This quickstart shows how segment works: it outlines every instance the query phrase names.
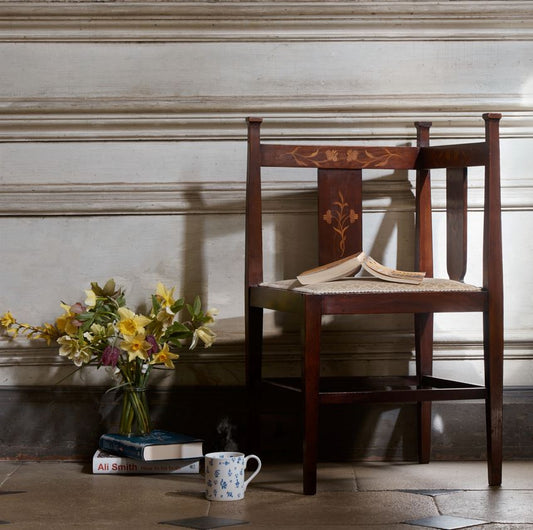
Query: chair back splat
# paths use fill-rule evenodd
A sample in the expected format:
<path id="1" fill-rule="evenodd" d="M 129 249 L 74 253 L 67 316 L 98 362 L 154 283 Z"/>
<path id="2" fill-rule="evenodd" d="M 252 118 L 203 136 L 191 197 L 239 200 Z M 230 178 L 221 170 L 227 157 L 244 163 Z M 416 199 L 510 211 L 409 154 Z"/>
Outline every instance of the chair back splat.
<path id="1" fill-rule="evenodd" d="M 499 153 L 499 114 L 483 114 L 485 122 L 485 141 L 434 147 L 430 145 L 430 122 L 415 122 L 417 137 L 416 147 L 276 144 L 261 142 L 261 118 L 248 118 L 248 162 L 246 204 L 245 299 L 246 323 L 246 372 L 250 398 L 250 440 L 256 451 L 259 443 L 261 399 L 263 382 L 301 394 L 303 425 L 303 490 L 305 494 L 315 494 L 318 448 L 319 406 L 347 403 L 416 403 L 419 463 L 429 462 L 431 452 L 431 402 L 437 400 L 481 399 L 485 401 L 487 441 L 488 483 L 493 486 L 501 484 L 502 453 L 503 326 L 503 295 Z M 419 284 L 390 282 L 370 277 L 302 284 L 292 277 L 266 282 L 263 277 L 262 192 L 261 171 L 262 167 L 316 169 L 317 231 L 317 266 L 325 265 L 363 250 L 363 175 L 374 170 L 415 171 L 415 244 L 413 250 L 413 270 L 426 273 Z M 409 313 L 414 314 L 415 374 L 396 377 L 320 377 L 321 322 L 323 315 Z M 484 383 L 479 385 L 433 377 L 433 315 L 440 312 L 478 312 L 483 315 Z M 262 373 L 263 325 L 264 309 L 300 314 L 302 331 L 302 368 L 300 377 L 265 380 Z M 484 166 L 483 282 L 479 287 L 463 281 L 467 270 L 467 211 L 468 167 Z M 444 169 L 446 189 L 446 278 L 434 278 L 433 234 L 431 200 L 431 169 Z"/>

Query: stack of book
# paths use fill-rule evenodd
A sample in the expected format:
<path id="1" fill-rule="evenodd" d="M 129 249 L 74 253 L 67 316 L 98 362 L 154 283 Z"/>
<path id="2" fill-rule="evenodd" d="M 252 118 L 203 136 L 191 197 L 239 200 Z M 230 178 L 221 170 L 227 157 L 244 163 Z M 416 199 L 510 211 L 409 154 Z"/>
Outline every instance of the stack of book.
<path id="1" fill-rule="evenodd" d="M 203 457 L 203 440 L 189 436 L 161 430 L 154 430 L 150 434 L 141 436 L 128 436 L 110 433 L 101 436 L 99 442 L 99 448 L 93 456 L 93 474 L 107 474 L 180 473 L 186 474 L 199 473 L 199 462 Z"/>

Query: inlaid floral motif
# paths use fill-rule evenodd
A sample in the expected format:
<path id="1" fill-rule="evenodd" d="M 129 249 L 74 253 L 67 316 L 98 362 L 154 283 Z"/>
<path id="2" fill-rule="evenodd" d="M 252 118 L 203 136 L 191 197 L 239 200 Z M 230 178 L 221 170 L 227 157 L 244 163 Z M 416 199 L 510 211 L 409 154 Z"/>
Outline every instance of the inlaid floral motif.
<path id="1" fill-rule="evenodd" d="M 323 220 L 331 226 L 339 238 L 339 243 L 340 257 L 344 256 L 346 249 L 346 234 L 351 224 L 353 224 L 359 217 L 357 213 L 352 209 L 349 209 L 349 205 L 345 200 L 341 191 L 338 192 L 339 200 L 333 203 L 334 209 L 328 209 L 324 215 L 323 213 Z"/>
<path id="2" fill-rule="evenodd" d="M 354 164 L 362 168 L 375 167 L 373 168 L 385 167 L 390 164 L 391 159 L 396 158 L 402 158 L 399 153 L 387 148 L 369 150 L 364 148 L 343 149 L 335 148 L 311 148 L 304 146 L 298 146 L 288 154 L 301 166 L 306 167 L 311 165 L 318 168 L 327 167 L 331 167 L 331 162 L 344 163 L 347 165 Z"/>

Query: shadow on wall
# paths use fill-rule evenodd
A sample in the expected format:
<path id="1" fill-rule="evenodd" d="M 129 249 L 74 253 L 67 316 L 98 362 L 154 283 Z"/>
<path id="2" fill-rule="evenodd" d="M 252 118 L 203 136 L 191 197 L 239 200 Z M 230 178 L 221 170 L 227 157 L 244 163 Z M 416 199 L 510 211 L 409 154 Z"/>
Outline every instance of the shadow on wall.
<path id="1" fill-rule="evenodd" d="M 0 389 L 0 418 L 3 428 L 0 434 L 1 458 L 9 460 L 56 459 L 89 461 L 96 449 L 100 434 L 109 431 L 120 411 L 114 395 L 102 388 L 86 387 L 49 387 L 5 388 Z M 397 407 L 382 405 L 344 405 L 328 409 L 321 414 L 319 449 L 320 461 L 416 461 L 415 405 Z M 152 389 L 149 396 L 155 426 L 202 437 L 205 452 L 224 449 L 246 451 L 247 420 L 248 416 L 246 392 L 243 387 L 177 387 L 170 389 Z M 434 425 L 432 455 L 434 460 L 485 459 L 484 405 L 478 402 L 456 403 L 434 403 L 434 418 L 442 417 L 444 423 L 437 430 Z M 269 401 L 262 418 L 261 446 L 257 454 L 266 461 L 298 461 L 301 457 L 301 418 L 297 404 L 289 399 L 279 400 L 279 396 Z M 530 436 L 532 436 L 531 392 L 522 402 L 514 402 L 507 396 L 505 441 L 506 458 L 533 458 Z M 513 429 L 516 424 L 524 425 L 524 429 Z"/>
<path id="2" fill-rule="evenodd" d="M 119 397 L 114 393 L 105 393 L 102 387 L 47 387 L 27 389 L 18 387 L 10 393 L 2 393 L 4 403 L 3 414 L 7 427 L 2 435 L 4 447 L 10 447 L 8 456 L 61 457 L 76 458 L 91 455 L 100 433 L 111 429 L 117 418 Z M 214 449 L 240 445 L 246 426 L 245 416 L 246 400 L 243 388 L 233 388 L 225 394 L 222 388 L 176 388 L 167 389 L 154 388 L 152 394 L 154 420 L 168 428 L 196 433 L 204 437 Z M 389 440 L 385 453 L 392 458 L 409 457 L 411 444 L 409 413 L 400 408 L 364 411 L 352 421 L 348 420 L 339 437 L 347 455 L 356 445 L 362 449 L 357 454 L 363 458 L 372 455 L 376 437 L 383 435 Z M 190 301 L 197 293 L 205 300 L 209 289 L 205 247 L 212 238 L 221 237 L 228 233 L 228 227 L 222 222 L 208 228 L 208 219 L 200 213 L 204 210 L 204 200 L 200 191 L 192 187 L 187 195 L 192 211 L 199 213 L 185 216 L 181 271 L 182 295 Z M 379 225 L 376 240 L 368 252 L 381 261 L 389 244 L 396 234 L 399 265 L 403 266 L 406 242 L 413 248 L 413 221 L 400 222 L 394 212 L 402 210 L 394 203 L 398 193 L 389 191 L 390 182 L 410 185 L 406 174 L 392 174 L 387 176 L 364 182 L 374 190 L 381 186 L 384 190 L 380 196 L 373 191 L 372 198 L 388 199 L 390 204 Z M 308 215 L 299 215 L 303 222 L 291 225 L 289 232 L 277 223 L 283 215 L 277 213 L 272 220 L 276 245 L 275 253 L 282 258 L 281 275 L 293 277 L 300 271 L 315 265 L 316 243 L 296 238 L 296 229 L 303 228 L 303 232 L 316 236 L 317 230 L 316 221 L 311 227 Z M 279 314 L 275 327 L 283 333 L 298 329 L 298 324 L 285 315 Z M 271 415 L 278 422 L 274 432 L 283 430 L 283 407 Z M 289 441 L 299 428 L 299 419 L 290 418 L 291 427 L 287 432 Z M 224 211 L 242 210 L 242 203 L 221 205 Z M 244 344 L 240 341 L 224 347 L 242 353 Z M 290 202 L 295 196 L 294 192 L 275 199 Z M 358 329 L 359 322 L 355 319 L 351 329 Z M 275 452 L 276 443 L 272 442 L 268 449 Z M 310 207 L 310 212 L 316 220 L 316 213 Z M 334 323 L 328 322 L 325 327 L 334 327 Z M 404 369 L 408 370 L 408 361 L 406 357 Z M 384 366 L 384 371 L 388 373 L 390 367 Z M 244 255 L 235 258 L 244 261 Z"/>
<path id="3" fill-rule="evenodd" d="M 355 459 L 376 458 L 413 460 L 416 456 L 416 415 L 413 407 L 360 406 L 356 407 L 339 407 L 340 412 L 330 408 L 321 415 L 321 432 L 331 432 L 329 448 L 322 452 L 322 457 L 332 454 L 343 455 L 342 459 Z M 387 252 L 392 242 L 396 242 L 396 262 L 393 266 L 406 270 L 414 270 L 415 239 L 414 196 L 407 171 L 396 171 L 383 176 L 363 180 L 363 201 L 370 199 L 386 205 L 363 212 L 363 249 L 380 262 L 385 262 Z M 295 222 L 290 223 L 288 217 L 298 194 L 294 193 L 276 197 L 286 208 L 278 206 L 282 213 L 274 216 L 274 239 L 273 252 L 280 262 L 274 266 L 276 279 L 295 277 L 300 271 L 317 266 L 319 223 L 323 221 L 322 212 L 316 212 L 316 202 L 308 215 L 299 215 Z M 358 316 L 328 318 L 323 321 L 324 329 L 334 332 L 336 330 L 359 332 L 369 329 L 401 329 L 413 334 L 413 320 L 411 315 L 380 315 L 376 317 Z M 279 447 L 279 440 L 283 439 L 282 432 L 291 432 L 291 420 L 285 426 L 282 420 L 274 415 L 271 419 L 275 422 L 263 430 L 267 433 L 276 433 L 266 439 L 269 448 L 277 447 L 281 456 L 284 450 L 283 446 Z M 413 343 L 405 355 L 398 355 L 394 362 L 382 361 L 382 375 L 393 373 L 408 373 Z M 287 313 L 276 312 L 274 321 L 277 329 L 285 333 L 297 332 L 301 326 L 298 317 Z M 365 232 L 365 221 L 372 213 L 374 218 L 369 232 L 374 231 L 374 237 Z M 309 203 L 317 198 L 315 192 L 303 191 L 303 200 Z M 335 357 L 335 346 L 328 345 L 328 353 Z M 339 344 L 344 355 L 351 353 Z M 345 233 L 350 237 L 349 226 Z"/>

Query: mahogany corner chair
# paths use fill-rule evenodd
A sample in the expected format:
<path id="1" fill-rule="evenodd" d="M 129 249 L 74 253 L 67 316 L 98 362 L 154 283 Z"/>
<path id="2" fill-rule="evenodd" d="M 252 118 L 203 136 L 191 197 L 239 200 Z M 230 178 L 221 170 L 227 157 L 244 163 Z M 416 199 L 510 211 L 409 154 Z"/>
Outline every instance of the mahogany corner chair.
<path id="1" fill-rule="evenodd" d="M 248 161 L 246 203 L 245 301 L 246 323 L 246 372 L 252 407 L 257 406 L 262 385 L 263 312 L 264 308 L 301 314 L 302 338 L 302 372 L 299 378 L 271 382 L 300 393 L 303 411 L 303 494 L 316 494 L 319 417 L 319 406 L 346 403 L 417 403 L 418 458 L 420 463 L 429 463 L 431 444 L 431 401 L 478 399 L 485 400 L 488 473 L 488 484 L 494 487 L 501 484 L 502 458 L 503 316 L 503 298 L 499 148 L 499 114 L 489 113 L 483 115 L 485 123 L 485 142 L 429 147 L 429 130 L 431 123 L 417 122 L 417 147 L 387 147 L 278 144 L 262 143 L 260 133 L 261 118 L 248 118 Z M 287 280 L 264 283 L 263 276 L 261 167 L 317 168 L 318 240 L 318 266 L 362 250 L 362 170 L 382 169 L 416 171 L 414 271 L 425 271 L 426 277 L 419 286 L 382 282 L 380 290 L 373 290 L 374 280 L 346 280 L 301 286 Z M 380 314 L 386 313 L 414 313 L 414 335 L 416 359 L 416 375 L 397 378 L 404 386 L 359 386 L 372 378 L 335 379 L 320 376 L 321 319 L 323 315 Z M 483 313 L 484 385 L 476 385 L 432 377 L 433 315 L 440 312 L 478 312 Z M 482 286 L 465 285 L 467 235 L 467 167 L 484 166 Z M 430 169 L 446 168 L 447 268 L 449 279 L 434 279 Z M 354 213 L 342 250 L 334 231 L 323 226 L 324 212 L 331 209 L 341 195 Z M 257 422 L 259 408 L 252 414 Z"/>

